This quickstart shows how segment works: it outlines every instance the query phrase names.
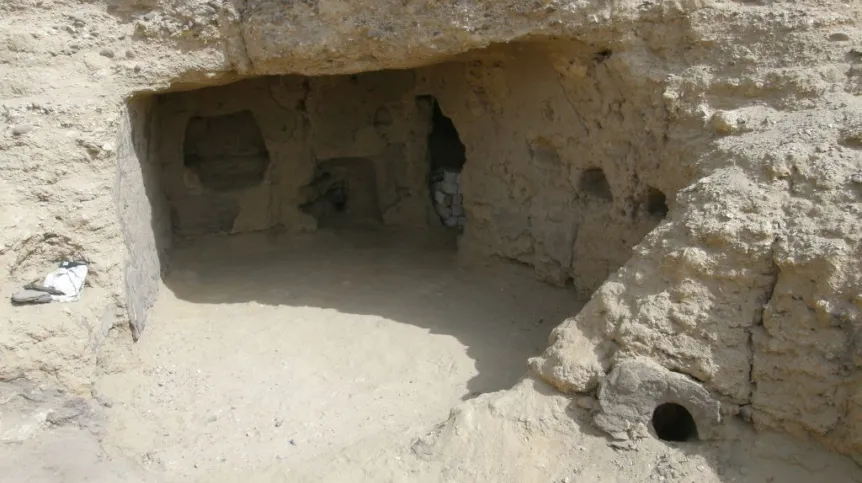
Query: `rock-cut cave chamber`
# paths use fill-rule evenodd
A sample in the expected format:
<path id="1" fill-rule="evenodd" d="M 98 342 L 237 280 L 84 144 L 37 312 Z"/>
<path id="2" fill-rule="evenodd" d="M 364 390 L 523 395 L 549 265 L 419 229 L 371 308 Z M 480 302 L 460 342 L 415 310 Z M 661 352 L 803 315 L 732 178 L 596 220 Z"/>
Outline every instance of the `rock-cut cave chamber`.
<path id="1" fill-rule="evenodd" d="M 665 217 L 681 179 L 661 155 L 667 126 L 658 91 L 646 80 L 631 78 L 610 53 L 570 44 L 517 44 L 490 48 L 434 65 L 411 69 L 312 77 L 293 75 L 248 78 L 231 83 L 134 96 L 127 104 L 127 121 L 120 131 L 117 199 L 129 254 L 126 276 L 127 301 L 136 339 L 141 335 L 151 308 L 166 292 L 198 306 L 258 302 L 269 306 L 328 307 L 346 313 L 379 315 L 452 335 L 463 342 L 479 373 L 486 367 L 508 367 L 511 374 L 498 375 L 468 389 L 479 391 L 507 388 L 524 371 L 524 360 L 544 348 L 550 328 L 578 310 L 585 297 L 630 257 L 632 247 Z M 510 285 L 493 291 L 519 308 L 495 300 L 491 292 L 448 295 L 446 290 L 464 292 L 502 278 L 467 280 L 460 262 L 480 259 L 514 261 L 527 282 L 545 287 Z M 531 334 L 483 348 L 478 346 L 509 331 Z M 257 236 L 249 245 L 236 240 Z M 294 241 L 277 243 L 272 235 Z"/>

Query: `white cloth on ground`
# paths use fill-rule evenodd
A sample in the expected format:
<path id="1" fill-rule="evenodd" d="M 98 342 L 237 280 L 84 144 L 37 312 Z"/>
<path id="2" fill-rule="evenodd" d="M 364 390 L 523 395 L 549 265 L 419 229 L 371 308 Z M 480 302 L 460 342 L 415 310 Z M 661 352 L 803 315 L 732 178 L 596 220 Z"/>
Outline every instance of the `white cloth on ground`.
<path id="1" fill-rule="evenodd" d="M 64 295 L 51 295 L 53 301 L 66 302 L 77 301 L 80 297 L 88 271 L 87 265 L 82 264 L 78 265 L 64 264 L 60 265 L 62 267 L 50 273 L 45 277 L 44 286 L 55 289 L 64 293 Z M 62 265 L 72 265 L 67 267 Z"/>

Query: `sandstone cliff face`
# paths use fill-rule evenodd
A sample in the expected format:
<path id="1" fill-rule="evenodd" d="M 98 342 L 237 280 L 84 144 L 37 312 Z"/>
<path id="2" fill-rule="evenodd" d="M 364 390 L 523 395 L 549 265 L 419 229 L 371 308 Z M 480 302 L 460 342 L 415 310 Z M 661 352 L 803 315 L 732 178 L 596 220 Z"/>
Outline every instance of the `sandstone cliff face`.
<path id="1" fill-rule="evenodd" d="M 0 263 L 9 275 L 4 290 L 35 277 L 48 261 L 79 253 L 92 261 L 91 302 L 72 311 L 0 309 L 5 323 L 0 331 L 0 378 L 52 379 L 78 391 L 85 390 L 104 351 L 116 349 L 129 318 L 141 329 L 166 255 L 164 219 L 168 203 L 146 189 L 154 143 L 165 142 L 152 128 L 152 92 L 190 90 L 255 76 L 344 75 L 389 69 L 412 69 L 383 103 L 392 107 L 431 94 L 457 128 L 468 153 L 462 180 L 468 223 L 460 248 L 468 254 L 501 256 L 533 265 L 540 277 L 596 294 L 584 310 L 557 328 L 544 355 L 531 365 L 544 378 L 565 392 L 590 392 L 619 361 L 642 356 L 699 381 L 728 407 L 743 407 L 757 426 L 808 435 L 862 462 L 862 418 L 860 280 L 862 121 L 862 34 L 859 5 L 837 2 L 471 2 L 215 1 L 204 4 L 176 1 L 43 2 L 8 0 L 0 6 L 0 109 L 2 166 L 0 170 Z M 357 136 L 378 110 L 358 109 L 344 132 Z M 240 224 L 256 230 L 270 222 L 246 219 Z M 291 201 L 303 184 L 297 181 L 284 196 Z M 289 217 L 278 220 L 292 228 L 305 226 Z M 359 104 L 372 107 L 374 99 L 361 98 Z"/>

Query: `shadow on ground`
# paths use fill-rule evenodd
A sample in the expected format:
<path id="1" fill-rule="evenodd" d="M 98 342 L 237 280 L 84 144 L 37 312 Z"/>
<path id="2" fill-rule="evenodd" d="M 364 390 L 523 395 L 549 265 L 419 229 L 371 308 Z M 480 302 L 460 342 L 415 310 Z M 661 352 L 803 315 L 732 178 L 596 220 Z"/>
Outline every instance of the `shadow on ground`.
<path id="1" fill-rule="evenodd" d="M 457 338 L 466 348 L 467 355 L 474 360 L 478 373 L 468 384 L 466 399 L 481 393 L 509 388 L 526 373 L 526 359 L 543 351 L 553 327 L 578 311 L 583 304 L 572 289 L 556 288 L 534 280 L 532 271 L 526 267 L 502 263 L 468 266 L 458 262 L 453 240 L 443 235 L 394 233 L 379 229 L 347 232 L 324 231 L 301 236 L 251 235 L 209 238 L 176 244 L 165 283 L 177 298 L 197 304 L 229 304 L 254 302 L 273 306 L 316 307 L 336 310 L 341 313 L 376 316 L 426 329 L 432 334 L 446 334 Z"/>

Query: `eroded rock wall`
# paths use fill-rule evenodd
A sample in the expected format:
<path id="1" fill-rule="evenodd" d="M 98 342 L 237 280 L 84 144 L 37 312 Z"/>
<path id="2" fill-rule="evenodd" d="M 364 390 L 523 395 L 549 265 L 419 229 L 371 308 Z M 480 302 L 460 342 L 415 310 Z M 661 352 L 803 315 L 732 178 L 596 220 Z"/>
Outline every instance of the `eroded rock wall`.
<path id="1" fill-rule="evenodd" d="M 624 267 L 602 286 L 583 312 L 556 330 L 550 350 L 533 367 L 564 391 L 590 391 L 619 360 L 638 355 L 700 380 L 729 407 L 746 407 L 756 426 L 807 435 L 858 459 L 862 453 L 858 362 L 860 243 L 858 177 L 862 73 L 860 5 L 841 2 L 553 2 L 540 4 L 480 1 L 459 5 L 436 2 L 300 2 L 250 1 L 195 3 L 181 1 L 41 2 L 9 0 L 0 4 L 0 110 L 2 117 L 0 196 L 5 212 L 0 218 L 0 264 L 8 274 L 3 287 L 8 292 L 67 254 L 83 252 L 93 263 L 87 300 L 65 312 L 51 308 L 2 308 L 2 377 L 53 380 L 81 391 L 108 340 L 124 325 L 111 319 L 126 311 L 124 269 L 136 255 L 126 244 L 114 204 L 116 141 L 126 99 L 137 92 L 222 84 L 242 76 L 346 74 L 372 70 L 421 67 L 495 44 L 558 39 L 584 46 L 580 52 L 564 51 L 549 65 L 531 54 L 518 61 L 477 59 L 452 66 L 435 94 L 461 133 L 469 154 L 464 176 L 465 188 L 494 201 L 466 203 L 476 226 L 487 227 L 489 235 L 467 229 L 464 245 L 532 263 L 550 278 L 587 277 L 577 266 Z M 666 194 L 669 217 L 639 244 L 630 260 L 623 247 L 656 224 L 631 215 L 651 186 Z M 603 168 L 612 202 L 592 201 L 577 190 L 584 169 Z M 614 233 L 632 233 L 627 243 L 614 242 Z M 575 281 L 581 287 L 600 283 L 597 278 Z M 614 229 L 628 215 L 630 230 Z M 476 133 L 498 135 L 481 144 Z M 579 220 L 577 239 L 568 229 Z M 576 255 L 601 252 L 599 259 Z"/>
<path id="2" fill-rule="evenodd" d="M 660 96 L 661 77 L 630 73 L 625 55 L 596 50 L 576 43 L 544 42 L 493 48 L 468 56 L 461 62 L 426 69 L 429 87 L 458 128 L 468 152 L 463 178 L 468 223 L 461 249 L 517 260 L 535 267 L 540 277 L 558 283 L 570 282 L 587 295 L 631 256 L 631 248 L 662 219 L 663 213 L 649 213 L 647 200 L 650 188 L 666 193 L 670 204 L 676 191 L 688 183 L 692 175 L 685 163 L 673 162 L 666 135 L 670 124 Z"/>
<path id="3" fill-rule="evenodd" d="M 645 238 L 626 265 L 603 285 L 580 314 L 557 329 L 544 356 L 533 361 L 535 369 L 566 391 L 590 391 L 617 362 L 642 355 L 699 380 L 723 398 L 726 418 L 738 412 L 762 429 L 778 429 L 812 437 L 859 459 L 858 366 L 853 356 L 860 322 L 855 304 L 855 267 L 859 243 L 857 221 L 859 202 L 854 175 L 860 152 L 842 139 L 852 131 L 859 105 L 851 60 L 846 39 L 858 37 L 858 28 L 849 26 L 859 13 L 849 9 L 817 13 L 788 10 L 775 5 L 735 11 L 701 11 L 691 16 L 692 32 L 734 38 L 744 36 L 743 18 L 760 33 L 784 31 L 783 43 L 764 40 L 755 45 L 760 55 L 768 55 L 776 62 L 768 68 L 753 69 L 754 53 L 726 42 L 709 50 L 717 67 L 708 75 L 695 66 L 670 79 L 663 92 L 673 121 L 671 132 L 683 135 L 685 119 L 711 132 L 700 153 L 689 151 L 691 164 L 705 170 L 699 180 L 679 191 L 668 220 Z M 702 22 L 720 20 L 721 27 L 711 28 Z"/>

